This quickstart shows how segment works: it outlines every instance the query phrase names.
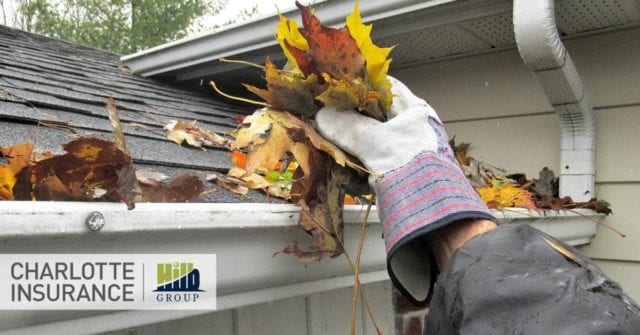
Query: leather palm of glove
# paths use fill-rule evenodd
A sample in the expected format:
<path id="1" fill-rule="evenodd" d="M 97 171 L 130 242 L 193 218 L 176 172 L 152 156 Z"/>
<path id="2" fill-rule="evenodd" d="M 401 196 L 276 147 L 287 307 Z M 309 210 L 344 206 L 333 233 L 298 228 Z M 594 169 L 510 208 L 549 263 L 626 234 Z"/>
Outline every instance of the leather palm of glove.
<path id="1" fill-rule="evenodd" d="M 400 81 L 390 77 L 394 99 L 389 112 L 387 122 L 381 122 L 352 110 L 342 111 L 327 107 L 320 110 L 316 116 L 318 130 L 324 136 L 361 160 L 366 167 L 378 176 L 368 178 L 376 193 L 379 216 L 382 222 L 387 253 L 387 264 L 390 277 L 396 287 L 409 299 L 417 304 L 428 303 L 437 272 L 430 249 L 424 238 L 426 234 L 446 225 L 460 220 L 477 219 L 495 220 L 469 183 L 456 162 L 453 152 L 448 143 L 448 138 L 436 113 L 425 101 L 417 97 Z"/>

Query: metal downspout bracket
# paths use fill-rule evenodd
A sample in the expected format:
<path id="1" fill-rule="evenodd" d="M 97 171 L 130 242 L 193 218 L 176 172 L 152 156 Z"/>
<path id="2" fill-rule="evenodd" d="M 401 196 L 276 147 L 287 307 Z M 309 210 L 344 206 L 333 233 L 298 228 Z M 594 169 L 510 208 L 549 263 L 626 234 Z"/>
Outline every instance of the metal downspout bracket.
<path id="1" fill-rule="evenodd" d="M 513 16 L 515 36 L 518 49 L 525 64 L 530 68 L 541 85 L 550 103 L 560 118 L 561 134 L 560 196 L 571 196 L 574 201 L 586 201 L 595 196 L 595 122 L 592 108 L 580 77 L 570 56 L 560 39 L 555 20 L 555 8 L 553 0 L 514 0 Z"/>

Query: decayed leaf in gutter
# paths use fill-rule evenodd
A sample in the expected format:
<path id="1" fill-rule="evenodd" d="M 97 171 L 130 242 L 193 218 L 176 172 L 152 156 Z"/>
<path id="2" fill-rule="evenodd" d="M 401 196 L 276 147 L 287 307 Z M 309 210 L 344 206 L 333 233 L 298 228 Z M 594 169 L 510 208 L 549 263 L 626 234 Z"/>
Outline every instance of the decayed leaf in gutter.
<path id="1" fill-rule="evenodd" d="M 149 178 L 149 176 L 141 181 L 140 185 L 142 193 L 142 201 L 149 202 L 190 202 L 196 200 L 204 190 L 204 186 L 200 178 L 194 175 L 185 174 L 177 177 L 170 182 L 165 184 L 160 181 Z"/>
<path id="2" fill-rule="evenodd" d="M 148 170 L 136 170 L 136 177 L 139 183 L 152 186 L 159 185 L 166 180 L 170 177 L 161 173 L 155 172 Z"/>
<path id="3" fill-rule="evenodd" d="M 202 146 L 217 147 L 229 149 L 230 141 L 224 137 L 201 127 L 197 123 L 197 121 L 188 122 L 183 120 L 173 120 L 164 127 L 167 133 L 167 138 L 176 143 L 181 144 L 185 143 L 196 148 L 202 148 Z"/>
<path id="4" fill-rule="evenodd" d="M 557 194 L 558 188 L 558 179 L 551 170 L 545 167 L 539 172 L 539 179 L 533 181 L 533 191 L 537 194 L 543 199 L 553 198 Z"/>

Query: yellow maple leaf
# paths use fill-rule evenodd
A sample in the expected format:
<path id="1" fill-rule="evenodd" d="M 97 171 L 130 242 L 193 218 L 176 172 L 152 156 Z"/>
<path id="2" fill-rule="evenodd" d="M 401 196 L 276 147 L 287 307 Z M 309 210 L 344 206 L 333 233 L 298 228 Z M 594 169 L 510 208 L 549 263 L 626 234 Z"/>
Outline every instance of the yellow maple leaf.
<path id="1" fill-rule="evenodd" d="M 367 25 L 363 24 L 359 9 L 358 3 L 356 3 L 353 11 L 346 19 L 346 24 L 352 37 L 353 37 L 366 61 L 367 75 L 372 87 L 376 90 L 380 92 L 380 102 L 382 107 L 385 112 L 389 109 L 392 101 L 392 97 L 390 89 L 391 85 L 387 77 L 388 72 L 391 60 L 388 57 L 392 49 L 391 47 L 382 48 L 375 45 L 372 40 L 370 35 L 372 30 L 372 25 Z"/>
<path id="2" fill-rule="evenodd" d="M 490 187 L 482 187 L 476 189 L 482 199 L 490 208 L 499 209 L 507 207 L 520 207 L 532 209 L 536 209 L 535 203 L 533 202 L 531 193 L 505 180 L 493 179 Z"/>
<path id="3" fill-rule="evenodd" d="M 309 48 L 308 42 L 300 32 L 297 25 L 296 21 L 289 19 L 282 15 L 279 15 L 280 20 L 276 28 L 277 33 L 276 38 L 284 53 L 287 58 L 289 63 L 297 66 L 297 62 L 285 44 L 285 39 L 289 45 L 306 52 Z"/>

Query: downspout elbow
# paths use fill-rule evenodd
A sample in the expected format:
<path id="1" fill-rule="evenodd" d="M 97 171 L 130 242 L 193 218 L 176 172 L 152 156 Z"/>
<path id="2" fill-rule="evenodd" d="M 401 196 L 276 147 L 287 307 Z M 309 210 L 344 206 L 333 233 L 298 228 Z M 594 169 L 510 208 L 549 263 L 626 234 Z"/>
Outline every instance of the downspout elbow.
<path id="1" fill-rule="evenodd" d="M 514 0 L 514 30 L 518 49 L 525 64 L 530 68 L 541 85 L 547 97 L 560 119 L 561 139 L 560 196 L 570 196 L 576 201 L 586 201 L 594 196 L 595 180 L 595 121 L 592 108 L 578 72 L 569 54 L 561 41 L 555 20 L 555 8 L 553 0 Z"/>

